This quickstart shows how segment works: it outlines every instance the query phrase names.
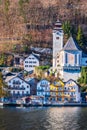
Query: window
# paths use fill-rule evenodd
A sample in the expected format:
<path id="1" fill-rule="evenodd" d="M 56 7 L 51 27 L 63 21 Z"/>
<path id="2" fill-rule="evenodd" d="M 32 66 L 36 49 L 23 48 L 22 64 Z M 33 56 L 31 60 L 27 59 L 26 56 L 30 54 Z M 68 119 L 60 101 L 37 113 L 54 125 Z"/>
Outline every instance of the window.
<path id="1" fill-rule="evenodd" d="M 59 56 L 56 57 L 59 58 Z"/>
<path id="2" fill-rule="evenodd" d="M 87 61 L 86 62 L 87 64 Z"/>
<path id="3" fill-rule="evenodd" d="M 60 37 L 56 37 L 57 41 L 59 38 Z"/>
<path id="4" fill-rule="evenodd" d="M 25 67 L 28 67 L 28 65 L 25 65 Z"/>
<path id="5" fill-rule="evenodd" d="M 28 63 L 28 61 L 25 61 L 25 63 Z"/>
<path id="6" fill-rule="evenodd" d="M 29 88 L 29 86 L 26 87 Z"/>
<path id="7" fill-rule="evenodd" d="M 32 65 L 29 65 L 29 67 L 32 67 Z"/>
<path id="8" fill-rule="evenodd" d="M 68 56 L 66 52 L 65 54 L 65 62 L 67 65 L 68 61 Z"/>
<path id="9" fill-rule="evenodd" d="M 32 61 L 28 62 L 31 63 L 32 63 Z"/>
<path id="10" fill-rule="evenodd" d="M 29 91 L 27 91 L 26 94 L 29 94 Z"/>
<path id="11" fill-rule="evenodd" d="M 24 85 L 22 85 L 22 88 L 24 88 Z"/>
<path id="12" fill-rule="evenodd" d="M 9 93 L 11 93 L 10 89 L 8 92 Z"/>
<path id="13" fill-rule="evenodd" d="M 33 63 L 37 63 L 35 60 Z"/>
<path id="14" fill-rule="evenodd" d="M 19 90 L 17 93 L 18 94 L 20 94 Z"/>

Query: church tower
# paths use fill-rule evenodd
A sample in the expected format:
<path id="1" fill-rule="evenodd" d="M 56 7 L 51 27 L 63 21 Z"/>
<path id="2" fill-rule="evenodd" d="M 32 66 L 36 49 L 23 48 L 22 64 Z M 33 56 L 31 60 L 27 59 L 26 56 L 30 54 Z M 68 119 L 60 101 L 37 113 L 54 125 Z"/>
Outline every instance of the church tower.
<path id="1" fill-rule="evenodd" d="M 57 69 L 56 68 L 56 64 L 57 54 L 63 47 L 63 34 L 62 25 L 60 21 L 58 20 L 57 20 L 54 26 L 53 33 L 53 70 Z"/>

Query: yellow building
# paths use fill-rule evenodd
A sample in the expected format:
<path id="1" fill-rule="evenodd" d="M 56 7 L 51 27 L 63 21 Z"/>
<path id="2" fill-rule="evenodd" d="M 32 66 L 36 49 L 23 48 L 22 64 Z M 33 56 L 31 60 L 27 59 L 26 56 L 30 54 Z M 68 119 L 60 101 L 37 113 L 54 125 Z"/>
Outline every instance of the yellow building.
<path id="1" fill-rule="evenodd" d="M 64 99 L 64 83 L 60 80 L 55 80 L 50 86 L 50 99 L 53 101 L 63 101 Z"/>

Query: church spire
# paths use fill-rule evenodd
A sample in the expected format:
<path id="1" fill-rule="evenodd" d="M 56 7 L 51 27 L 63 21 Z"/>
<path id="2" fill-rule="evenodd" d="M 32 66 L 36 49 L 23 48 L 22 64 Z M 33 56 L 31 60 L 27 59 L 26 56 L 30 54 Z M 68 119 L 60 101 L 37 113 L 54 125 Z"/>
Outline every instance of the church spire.
<path id="1" fill-rule="evenodd" d="M 58 19 L 55 24 L 54 26 L 54 30 L 58 31 L 56 30 L 62 30 L 62 23 L 58 20 L 60 19 Z"/>

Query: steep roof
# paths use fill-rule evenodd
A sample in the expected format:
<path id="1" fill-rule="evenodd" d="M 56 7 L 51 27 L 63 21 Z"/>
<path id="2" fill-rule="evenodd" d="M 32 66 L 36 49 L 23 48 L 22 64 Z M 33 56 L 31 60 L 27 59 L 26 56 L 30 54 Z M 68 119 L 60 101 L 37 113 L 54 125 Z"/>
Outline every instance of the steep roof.
<path id="1" fill-rule="evenodd" d="M 63 50 L 80 50 L 77 44 L 72 37 L 70 37 L 64 47 Z"/>
<path id="2" fill-rule="evenodd" d="M 31 55 L 35 57 L 39 62 L 40 58 L 40 57 L 34 53 L 31 53 L 25 60 L 31 56 Z"/>
<path id="3" fill-rule="evenodd" d="M 6 83 L 10 81 L 15 78 L 18 78 L 23 81 L 29 85 L 29 83 L 20 77 L 16 75 L 14 76 L 8 76 L 5 80 Z"/>

